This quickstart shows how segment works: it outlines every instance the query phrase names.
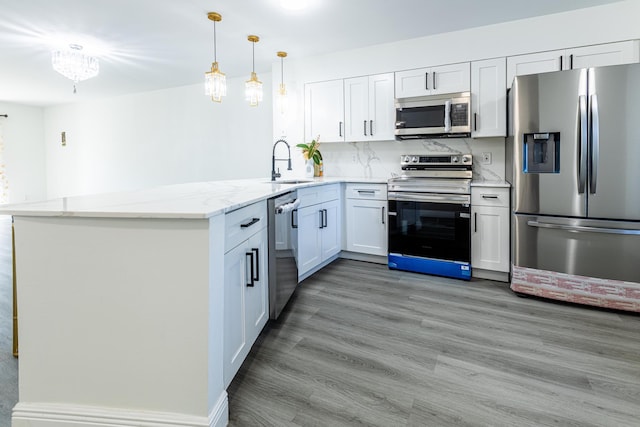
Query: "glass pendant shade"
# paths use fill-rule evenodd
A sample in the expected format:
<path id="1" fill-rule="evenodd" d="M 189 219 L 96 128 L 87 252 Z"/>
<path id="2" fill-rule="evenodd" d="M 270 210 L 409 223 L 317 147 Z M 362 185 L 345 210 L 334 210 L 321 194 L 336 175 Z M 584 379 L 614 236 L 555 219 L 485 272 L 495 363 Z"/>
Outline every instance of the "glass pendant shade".
<path id="1" fill-rule="evenodd" d="M 210 96 L 212 101 L 220 103 L 223 97 L 227 95 L 226 77 L 225 74 L 220 71 L 217 59 L 216 32 L 216 22 L 220 22 L 222 18 L 220 14 L 216 12 L 209 12 L 207 15 L 208 19 L 214 22 L 214 35 L 213 39 L 214 43 L 214 61 L 212 64 L 210 71 L 205 72 L 205 95 Z"/>
<path id="2" fill-rule="evenodd" d="M 52 65 L 54 70 L 76 83 L 97 76 L 99 72 L 99 63 L 97 58 L 81 53 L 82 46 L 73 44 L 66 50 L 57 50 L 52 52 Z"/>
<path id="3" fill-rule="evenodd" d="M 252 43 L 252 70 L 251 74 L 250 79 L 245 82 L 245 97 L 250 106 L 257 106 L 259 102 L 262 102 L 263 98 L 263 86 L 261 81 L 259 81 L 255 72 L 255 43 L 259 42 L 259 37 L 255 35 L 250 35 L 246 38 Z"/>
<path id="4" fill-rule="evenodd" d="M 286 114 L 288 107 L 288 99 L 286 89 L 284 83 L 280 83 L 279 89 L 276 100 L 278 109 L 282 115 Z"/>
<path id="5" fill-rule="evenodd" d="M 227 92 L 226 81 L 226 77 L 224 73 L 220 72 L 217 62 L 212 62 L 211 70 L 205 73 L 205 94 L 211 97 L 212 101 L 217 102 L 221 102 L 223 96 L 226 96 Z"/>
<path id="6" fill-rule="evenodd" d="M 263 88 L 262 82 L 258 80 L 255 72 L 251 72 L 251 77 L 245 84 L 245 93 L 246 99 L 249 103 L 250 106 L 257 106 L 259 102 L 262 102 L 263 98 Z"/>

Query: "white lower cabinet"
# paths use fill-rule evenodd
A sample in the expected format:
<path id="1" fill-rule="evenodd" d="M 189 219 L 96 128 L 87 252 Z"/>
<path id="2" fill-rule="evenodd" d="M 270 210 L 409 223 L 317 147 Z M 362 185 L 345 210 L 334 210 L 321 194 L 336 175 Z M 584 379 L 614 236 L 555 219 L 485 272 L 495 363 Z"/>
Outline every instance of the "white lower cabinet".
<path id="1" fill-rule="evenodd" d="M 472 215 L 471 234 L 471 264 L 474 277 L 486 277 L 482 275 L 483 271 L 501 273 L 508 281 L 508 274 L 510 270 L 510 237 L 509 232 L 510 228 L 509 221 L 510 216 L 509 203 L 509 188 L 479 187 L 472 187 L 472 206 L 471 211 Z M 500 277 L 488 277 L 496 279 Z"/>
<path id="2" fill-rule="evenodd" d="M 298 195 L 302 207 L 297 210 L 298 232 L 298 276 L 301 281 L 325 262 L 340 252 L 342 235 L 341 214 L 340 184 L 332 184 L 324 186 L 298 190 Z"/>
<path id="3" fill-rule="evenodd" d="M 224 355 L 224 378 L 225 388 L 229 385 L 243 362 L 261 331 L 266 324 L 269 316 L 268 298 L 267 243 L 268 235 L 265 221 L 259 221 L 248 225 L 258 217 L 248 210 L 244 222 L 235 225 L 231 220 L 227 227 L 241 227 L 244 233 L 250 234 L 247 238 L 225 253 L 224 262 L 224 339 L 223 343 Z M 266 205 L 259 203 L 263 207 L 266 214 Z M 231 230 L 227 229 L 227 236 Z"/>
<path id="4" fill-rule="evenodd" d="M 346 240 L 346 250 L 352 252 L 383 256 L 387 256 L 387 214 L 386 185 L 382 184 L 346 184 L 346 222 L 345 226 Z"/>

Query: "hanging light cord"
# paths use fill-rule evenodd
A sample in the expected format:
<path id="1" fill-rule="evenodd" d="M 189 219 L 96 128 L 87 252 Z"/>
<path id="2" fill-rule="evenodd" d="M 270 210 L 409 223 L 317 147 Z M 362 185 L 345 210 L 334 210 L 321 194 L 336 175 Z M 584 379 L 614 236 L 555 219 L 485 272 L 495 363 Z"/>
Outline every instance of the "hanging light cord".
<path id="1" fill-rule="evenodd" d="M 214 33 L 213 37 L 214 45 L 214 62 L 217 62 L 217 53 L 216 36 L 216 22 L 214 19 Z"/>
<path id="2" fill-rule="evenodd" d="M 255 72 L 255 41 L 253 41 L 252 44 L 252 71 Z"/>
<path id="3" fill-rule="evenodd" d="M 281 81 L 282 85 L 284 82 L 284 78 L 283 75 L 284 77 L 283 66 L 283 57 L 281 57 Z"/>

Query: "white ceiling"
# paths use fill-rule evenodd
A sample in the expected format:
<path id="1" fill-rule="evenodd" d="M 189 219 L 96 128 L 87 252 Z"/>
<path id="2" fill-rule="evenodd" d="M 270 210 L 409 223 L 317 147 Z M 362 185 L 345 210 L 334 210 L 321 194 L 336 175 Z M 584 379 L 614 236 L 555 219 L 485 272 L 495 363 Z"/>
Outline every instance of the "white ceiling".
<path id="1" fill-rule="evenodd" d="M 218 11 L 224 19 L 216 27 L 219 68 L 230 77 L 248 76 L 251 69 L 251 43 L 245 38 L 251 33 L 261 37 L 255 48 L 257 74 L 269 72 L 279 50 L 287 51 L 290 58 L 298 58 L 525 18 L 615 2 L 620 0 L 310 0 L 309 8 L 301 11 L 283 10 L 279 0 L 0 0 L 0 100 L 33 105 L 49 105 L 200 83 L 213 58 L 213 23 L 205 17 L 208 11 Z M 100 60 L 100 75 L 80 83 L 77 94 L 72 94 L 72 83 L 51 68 L 52 44 L 80 43 L 88 54 L 95 51 Z"/>

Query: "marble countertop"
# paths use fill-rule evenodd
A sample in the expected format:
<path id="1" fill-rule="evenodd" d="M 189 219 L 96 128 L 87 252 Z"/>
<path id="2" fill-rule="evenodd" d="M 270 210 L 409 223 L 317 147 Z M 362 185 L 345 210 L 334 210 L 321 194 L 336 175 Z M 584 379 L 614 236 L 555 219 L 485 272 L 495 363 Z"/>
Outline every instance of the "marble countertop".
<path id="1" fill-rule="evenodd" d="M 140 190 L 81 196 L 66 197 L 42 201 L 7 205 L 0 207 L 0 213 L 17 216 L 108 217 L 119 218 L 168 218 L 201 219 L 228 212 L 271 197 L 277 196 L 293 189 L 323 184 L 348 182 L 359 183 L 386 183 L 386 178 L 358 178 L 340 177 L 332 178 L 323 177 L 312 179 L 308 182 L 289 184 L 278 182 L 273 183 L 267 179 L 228 180 L 170 185 Z"/>
<path id="2" fill-rule="evenodd" d="M 169 185 L 139 190 L 81 196 L 66 197 L 42 201 L 7 205 L 0 207 L 0 214 L 19 216 L 105 217 L 122 218 L 169 218 L 202 219 L 232 211 L 256 202 L 271 198 L 295 189 L 311 186 L 334 183 L 364 183 L 387 184 L 387 178 L 328 177 L 309 179 L 300 178 L 303 182 L 292 184 L 264 179 L 227 180 Z M 472 181 L 472 186 L 483 187 L 510 187 L 509 182 L 497 180 Z"/>

